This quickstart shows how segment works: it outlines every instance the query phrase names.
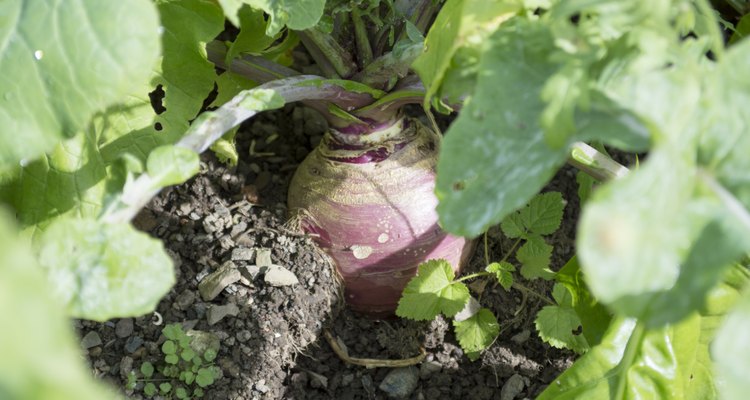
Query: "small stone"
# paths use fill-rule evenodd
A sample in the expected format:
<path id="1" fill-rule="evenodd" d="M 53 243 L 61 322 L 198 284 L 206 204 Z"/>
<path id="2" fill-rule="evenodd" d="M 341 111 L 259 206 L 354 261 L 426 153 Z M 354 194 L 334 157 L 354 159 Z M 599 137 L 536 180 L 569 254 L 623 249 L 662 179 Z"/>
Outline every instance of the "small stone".
<path id="1" fill-rule="evenodd" d="M 270 388 L 265 384 L 265 380 L 263 379 L 262 379 L 255 383 L 254 388 L 259 392 L 264 394 L 270 390 Z"/>
<path id="2" fill-rule="evenodd" d="M 124 338 L 128 337 L 133 333 L 134 329 L 133 318 L 123 318 L 118 321 L 115 327 L 116 336 L 120 338 Z"/>
<path id="3" fill-rule="evenodd" d="M 229 303 L 225 305 L 215 305 L 208 308 L 206 315 L 208 324 L 213 325 L 217 323 L 227 316 L 237 316 L 240 310 L 238 306 L 232 303 Z"/>
<path id="4" fill-rule="evenodd" d="M 434 373 L 439 372 L 442 368 L 442 364 L 437 361 L 426 361 L 421 364 L 420 368 L 420 372 L 419 374 L 421 379 L 427 379 Z"/>
<path id="5" fill-rule="evenodd" d="M 506 381 L 501 390 L 500 400 L 512 400 L 516 398 L 523 390 L 525 385 L 522 377 L 518 374 L 514 374 Z"/>
<path id="6" fill-rule="evenodd" d="M 134 353 L 143 344 L 143 340 L 141 337 L 137 336 L 132 336 L 127 339 L 125 346 L 125 350 L 129 353 Z"/>
<path id="7" fill-rule="evenodd" d="M 254 254 L 254 249 L 252 249 L 241 247 L 232 249 L 231 260 L 236 261 L 251 261 Z"/>
<path id="8" fill-rule="evenodd" d="M 88 355 L 93 358 L 98 357 L 101 355 L 102 351 L 102 347 L 101 346 L 97 346 L 90 349 L 89 348 Z"/>
<path id="9" fill-rule="evenodd" d="M 312 372 L 307 373 L 309 374 L 310 386 L 314 388 L 325 389 L 327 388 L 328 384 L 328 378 L 320 374 L 319 374 Z"/>
<path id="10" fill-rule="evenodd" d="M 530 330 L 526 329 L 511 337 L 511 341 L 515 342 L 515 343 L 520 345 L 526 342 L 530 337 Z"/>
<path id="11" fill-rule="evenodd" d="M 251 282 L 254 281 L 261 272 L 261 268 L 256 265 L 247 265 L 249 266 L 245 266 L 239 267 L 239 270 L 242 276 Z"/>
<path id="12" fill-rule="evenodd" d="M 286 286 L 294 285 L 299 283 L 297 276 L 286 268 L 276 265 L 272 265 L 266 273 L 264 277 L 264 281 L 270 285 L 275 287 Z"/>
<path id="13" fill-rule="evenodd" d="M 173 304 L 173 307 L 179 310 L 186 310 L 194 303 L 196 296 L 193 290 L 187 289 L 178 295 Z"/>
<path id="14" fill-rule="evenodd" d="M 120 373 L 121 377 L 127 379 L 128 374 L 133 370 L 133 358 L 129 357 L 130 356 L 125 356 L 121 359 L 120 364 Z"/>
<path id="15" fill-rule="evenodd" d="M 404 368 L 397 368 L 388 373 L 379 386 L 379 389 L 386 393 L 389 397 L 398 399 L 407 398 L 417 387 L 419 375 L 419 371 L 414 367 L 406 367 Z"/>
<path id="16" fill-rule="evenodd" d="M 352 383 L 354 379 L 354 375 L 352 374 L 346 374 L 342 376 L 341 381 L 341 385 L 344 387 L 348 386 Z"/>
<path id="17" fill-rule="evenodd" d="M 252 336 L 251 332 L 247 330 L 243 330 L 239 332 L 236 335 L 237 340 L 242 343 L 247 342 Z"/>
<path id="18" fill-rule="evenodd" d="M 269 267 L 272 265 L 271 254 L 271 249 L 259 249 L 256 254 L 256 260 L 255 264 L 261 268 L 265 267 Z"/>
<path id="19" fill-rule="evenodd" d="M 292 386 L 302 389 L 306 387 L 308 383 L 308 375 L 304 372 L 298 372 L 291 375 L 290 379 Z"/>
<path id="20" fill-rule="evenodd" d="M 82 348 L 86 350 L 96 346 L 100 346 L 102 343 L 101 339 L 98 333 L 94 331 L 91 331 L 83 337 L 80 344 Z"/>
<path id="21" fill-rule="evenodd" d="M 227 286 L 240 280 L 241 274 L 232 261 L 227 261 L 216 271 L 205 277 L 199 284 L 199 291 L 202 298 L 206 301 L 214 300 Z"/>

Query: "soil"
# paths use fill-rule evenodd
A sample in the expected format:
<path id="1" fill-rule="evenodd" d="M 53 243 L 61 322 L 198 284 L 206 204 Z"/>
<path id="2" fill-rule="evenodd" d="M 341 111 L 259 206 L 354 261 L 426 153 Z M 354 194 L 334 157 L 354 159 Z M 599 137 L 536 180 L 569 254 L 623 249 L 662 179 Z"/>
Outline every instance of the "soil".
<path id="1" fill-rule="evenodd" d="M 333 266 L 308 237 L 292 229 L 286 222 L 286 195 L 288 183 L 297 165 L 320 140 L 327 124 L 312 110 L 290 106 L 276 112 L 266 113 L 243 125 L 238 135 L 239 165 L 229 168 L 210 154 L 203 154 L 201 174 L 182 185 L 166 189 L 145 208 L 135 221 L 136 226 L 161 240 L 176 263 L 177 285 L 162 299 L 155 314 L 132 319 L 113 320 L 105 323 L 75 321 L 80 337 L 100 337 L 84 346 L 94 375 L 110 382 L 131 398 L 144 398 L 142 380 L 133 391 L 124 389 L 129 371 L 138 371 L 142 362 L 163 363 L 161 330 L 169 323 L 181 323 L 185 330 L 210 332 L 222 341 L 215 363 L 222 370 L 221 377 L 205 390 L 205 399 L 385 399 L 390 395 L 379 387 L 395 375 L 418 382 L 405 399 L 512 399 L 533 398 L 573 362 L 575 354 L 548 346 L 540 340 L 534 327 L 535 314 L 546 304 L 532 296 L 490 285 L 484 288 L 482 304 L 494 311 L 502 328 L 499 337 L 474 363 L 467 358 L 455 339 L 449 321 L 440 318 L 427 324 L 398 319 L 374 320 L 351 312 L 341 303 L 340 289 Z M 567 201 L 563 225 L 547 242 L 554 245 L 552 269 L 559 269 L 573 254 L 575 227 L 579 209 L 574 169 L 563 168 L 545 190 L 559 190 Z M 326 330 L 343 343 L 353 358 L 403 359 L 418 355 L 422 347 L 427 354 L 423 363 L 410 368 L 366 368 L 345 363 L 335 354 L 323 335 Z M 226 286 L 216 298 L 204 301 L 197 287 L 204 278 L 230 261 L 244 273 L 240 279 Z M 299 283 L 289 286 L 271 286 L 260 273 L 252 274 L 257 254 L 269 251 L 272 263 L 284 267 L 296 275 Z M 489 233 L 488 252 L 491 260 L 500 260 L 513 244 L 494 229 Z M 469 272 L 485 268 L 484 249 L 482 242 L 465 271 Z M 551 283 L 525 280 L 517 274 L 515 278 L 537 291 L 549 295 Z M 209 323 L 216 310 L 231 308 L 237 313 Z"/>

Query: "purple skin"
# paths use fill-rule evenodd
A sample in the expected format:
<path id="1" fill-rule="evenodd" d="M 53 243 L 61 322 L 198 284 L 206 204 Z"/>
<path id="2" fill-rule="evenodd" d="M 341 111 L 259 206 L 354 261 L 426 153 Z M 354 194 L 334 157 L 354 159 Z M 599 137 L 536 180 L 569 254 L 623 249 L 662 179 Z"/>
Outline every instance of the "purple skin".
<path id="1" fill-rule="evenodd" d="M 440 228 L 436 211 L 437 200 L 434 196 L 436 151 L 438 138 L 419 123 L 410 127 L 417 130 L 417 134 L 393 147 L 392 151 L 381 151 L 382 146 L 366 149 L 357 157 L 349 157 L 351 150 L 345 150 L 347 157 L 335 157 L 337 148 L 315 149 L 298 169 L 290 185 L 289 198 L 290 210 L 305 209 L 303 228 L 317 236 L 318 243 L 334 260 L 345 284 L 347 302 L 355 310 L 377 317 L 392 316 L 405 285 L 416 273 L 418 264 L 430 259 L 447 259 L 457 271 L 469 256 L 472 245 L 470 240 L 449 235 Z"/>

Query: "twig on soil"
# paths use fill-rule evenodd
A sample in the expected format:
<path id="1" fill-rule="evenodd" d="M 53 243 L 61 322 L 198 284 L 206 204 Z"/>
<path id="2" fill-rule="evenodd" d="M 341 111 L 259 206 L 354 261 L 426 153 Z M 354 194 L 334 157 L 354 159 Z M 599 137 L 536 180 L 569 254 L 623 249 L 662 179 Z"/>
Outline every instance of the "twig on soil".
<path id="1" fill-rule="evenodd" d="M 364 366 L 368 368 L 386 367 L 391 368 L 403 367 L 415 365 L 423 361 L 426 356 L 426 352 L 424 348 L 420 348 L 420 355 L 406 359 L 393 360 L 387 359 L 380 359 L 358 358 L 350 357 L 346 351 L 339 342 L 340 339 L 334 338 L 329 330 L 325 330 L 323 334 L 336 355 L 345 362 L 356 365 Z"/>

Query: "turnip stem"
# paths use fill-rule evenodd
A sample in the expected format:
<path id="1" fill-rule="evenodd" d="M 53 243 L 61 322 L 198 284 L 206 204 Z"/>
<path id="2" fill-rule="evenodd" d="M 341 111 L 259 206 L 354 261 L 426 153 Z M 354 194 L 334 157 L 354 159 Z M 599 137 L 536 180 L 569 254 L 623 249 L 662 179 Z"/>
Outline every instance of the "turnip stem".
<path id="1" fill-rule="evenodd" d="M 357 7 L 354 7 L 351 14 L 352 23 L 353 23 L 358 54 L 358 61 L 360 66 L 363 67 L 370 64 L 373 58 L 373 54 L 372 49 L 365 24 L 360 11 Z"/>
<path id="2" fill-rule="evenodd" d="M 243 55 L 232 60 L 228 66 L 226 62 L 227 52 L 226 46 L 217 40 L 206 44 L 207 59 L 221 68 L 243 76 L 258 83 L 263 83 L 291 76 L 301 75 L 296 71 L 261 57 L 249 55 Z"/>
<path id="3" fill-rule="evenodd" d="M 570 157 L 568 163 L 581 170 L 600 181 L 606 181 L 623 177 L 628 174 L 629 169 L 613 160 L 587 144 L 582 142 L 578 142 L 573 144 Z"/>
<path id="4" fill-rule="evenodd" d="M 313 58 L 326 75 L 332 78 L 348 78 L 352 76 L 356 70 L 356 66 L 351 55 L 337 42 L 329 35 L 313 28 L 303 31 L 299 31 L 298 34 L 303 44 Z"/>

